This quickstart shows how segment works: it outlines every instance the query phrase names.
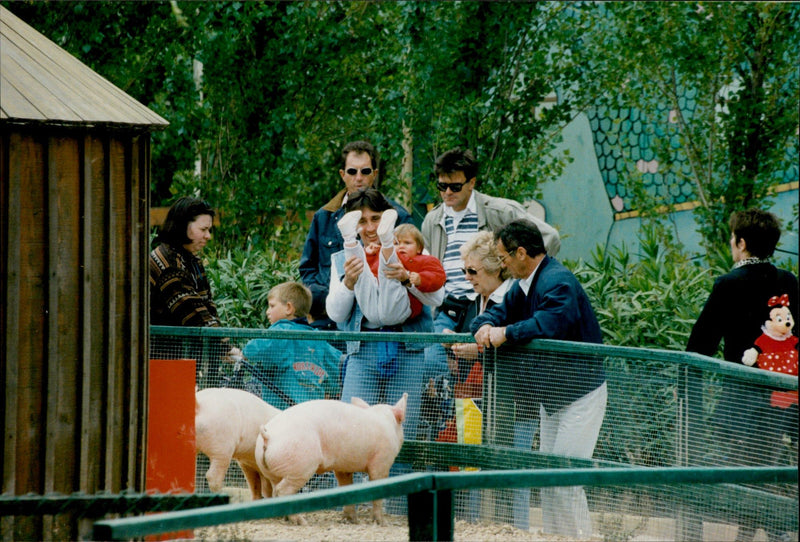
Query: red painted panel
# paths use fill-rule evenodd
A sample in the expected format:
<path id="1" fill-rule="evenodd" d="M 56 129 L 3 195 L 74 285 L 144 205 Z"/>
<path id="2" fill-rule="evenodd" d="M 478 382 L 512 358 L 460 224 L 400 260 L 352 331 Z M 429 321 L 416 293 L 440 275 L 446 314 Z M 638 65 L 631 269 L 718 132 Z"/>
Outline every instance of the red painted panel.
<path id="1" fill-rule="evenodd" d="M 194 492 L 195 486 L 195 360 L 150 360 L 146 476 L 146 490 L 150 492 L 171 493 Z M 193 538 L 193 531 L 189 530 L 152 537 L 147 537 L 148 540 L 161 540 L 177 538 Z"/>

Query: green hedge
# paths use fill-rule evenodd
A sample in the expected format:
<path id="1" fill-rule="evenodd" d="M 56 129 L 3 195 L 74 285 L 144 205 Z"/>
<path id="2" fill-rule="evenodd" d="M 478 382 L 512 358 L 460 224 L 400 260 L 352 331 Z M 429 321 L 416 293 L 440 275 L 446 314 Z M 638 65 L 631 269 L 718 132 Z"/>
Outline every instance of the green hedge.
<path id="1" fill-rule="evenodd" d="M 601 325 L 606 343 L 616 345 L 683 350 L 692 327 L 710 291 L 713 278 L 725 271 L 718 268 L 703 267 L 693 262 L 677 248 L 664 248 L 657 233 L 643 233 L 638 253 L 634 258 L 625 247 L 606 251 L 598 245 L 589 262 L 564 262 L 574 272 L 588 293 Z M 267 295 L 272 286 L 287 280 L 299 280 L 298 267 L 299 251 L 288 247 L 286 241 L 279 238 L 261 250 L 251 245 L 244 251 L 208 256 L 207 269 L 221 319 L 226 327 L 265 328 L 269 325 L 266 317 Z"/>

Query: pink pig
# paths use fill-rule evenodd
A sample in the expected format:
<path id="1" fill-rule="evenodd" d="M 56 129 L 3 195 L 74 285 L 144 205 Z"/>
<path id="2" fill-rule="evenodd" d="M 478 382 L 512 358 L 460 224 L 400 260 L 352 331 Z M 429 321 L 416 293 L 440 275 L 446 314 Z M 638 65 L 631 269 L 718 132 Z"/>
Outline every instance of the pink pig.
<path id="1" fill-rule="evenodd" d="M 263 426 L 256 442 L 256 461 L 261 474 L 272 483 L 275 496 L 291 495 L 300 490 L 313 475 L 333 470 L 340 487 L 352 484 L 354 472 L 366 472 L 371 480 L 386 478 L 403 442 L 402 423 L 405 417 L 407 394 L 393 406 L 384 404 L 371 406 L 359 398 L 353 398 L 350 404 L 334 400 L 314 400 L 298 404 L 283 411 Z M 385 525 L 381 499 L 373 502 L 373 518 L 378 524 Z M 344 506 L 345 519 L 358 523 L 355 506 Z M 289 518 L 299 525 L 306 525 L 303 516 L 296 515 Z"/>
<path id="2" fill-rule="evenodd" d="M 270 405 L 254 394 L 241 390 L 228 388 L 209 388 L 196 392 L 196 415 L 195 422 L 197 450 L 209 457 L 211 463 L 206 475 L 210 490 L 218 493 L 222 488 L 225 475 L 232 459 L 236 460 L 243 472 L 254 499 L 271 496 L 272 489 L 269 483 L 260 476 L 254 454 L 256 440 L 262 425 L 274 417 L 280 410 Z"/>

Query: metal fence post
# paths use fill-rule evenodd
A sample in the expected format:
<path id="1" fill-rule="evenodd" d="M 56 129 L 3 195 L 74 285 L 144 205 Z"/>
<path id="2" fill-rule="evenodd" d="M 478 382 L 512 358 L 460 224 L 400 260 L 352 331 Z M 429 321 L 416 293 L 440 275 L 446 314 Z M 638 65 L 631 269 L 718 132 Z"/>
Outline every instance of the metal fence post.
<path id="1" fill-rule="evenodd" d="M 488 420 L 485 443 L 496 446 L 511 447 L 513 443 L 515 410 L 514 395 L 514 388 L 519 384 L 513 368 L 507 359 L 498 359 L 498 349 L 490 348 L 484 355 L 486 366 L 484 370 L 484 382 L 490 381 L 493 385 L 484 387 L 490 389 L 491 395 L 484 402 Z M 487 507 L 494 503 L 494 512 L 490 515 L 493 517 L 508 518 L 512 517 L 512 502 L 513 494 L 511 490 L 502 490 L 498 489 L 491 492 L 487 497 Z"/>
<path id="2" fill-rule="evenodd" d="M 701 429 L 703 425 L 703 406 L 702 373 L 699 369 L 686 365 L 679 370 L 677 419 L 676 423 L 676 466 L 701 465 L 700 457 Z M 679 506 L 676 512 L 675 534 L 676 540 L 703 540 L 703 520 L 695 511 L 693 506 Z"/>
<path id="3" fill-rule="evenodd" d="M 438 490 L 434 489 L 408 494 L 408 513 L 409 541 L 452 541 L 454 536 L 453 503 L 452 490 Z"/>

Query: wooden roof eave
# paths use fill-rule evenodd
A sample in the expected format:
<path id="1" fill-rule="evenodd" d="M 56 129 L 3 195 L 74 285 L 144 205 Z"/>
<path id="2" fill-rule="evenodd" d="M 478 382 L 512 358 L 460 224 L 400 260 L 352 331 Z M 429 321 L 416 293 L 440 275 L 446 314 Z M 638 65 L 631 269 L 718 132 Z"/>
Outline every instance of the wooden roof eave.
<path id="1" fill-rule="evenodd" d="M 45 129 L 61 128 L 84 131 L 93 130 L 136 132 L 142 132 L 163 131 L 169 124 L 147 124 L 137 123 L 103 122 L 69 121 L 33 119 L 9 118 L 4 118 L 0 116 L 0 127 L 12 127 L 36 129 L 38 128 Z"/>
<path id="2" fill-rule="evenodd" d="M 4 7 L 0 5 L 0 122 L 31 125 L 42 122 L 52 125 L 117 126 L 130 128 L 136 126 L 148 129 L 163 129 L 169 122 L 127 94 L 18 18 Z"/>

